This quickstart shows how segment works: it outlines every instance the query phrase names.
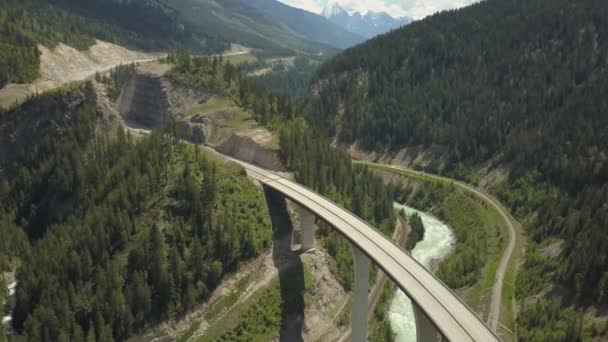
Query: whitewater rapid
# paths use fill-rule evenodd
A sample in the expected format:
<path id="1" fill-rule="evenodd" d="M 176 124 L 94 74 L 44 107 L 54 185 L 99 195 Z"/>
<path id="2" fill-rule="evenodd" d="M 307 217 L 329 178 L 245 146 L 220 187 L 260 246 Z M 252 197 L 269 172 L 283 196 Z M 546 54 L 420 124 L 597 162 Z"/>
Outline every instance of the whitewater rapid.
<path id="1" fill-rule="evenodd" d="M 443 259 L 451 250 L 455 239 L 454 235 L 447 225 L 436 218 L 432 216 L 401 204 L 395 203 L 394 206 L 399 210 L 404 209 L 408 216 L 414 213 L 418 213 L 421 218 L 425 228 L 425 232 L 423 240 L 419 242 L 412 251 L 412 256 L 429 270 L 433 260 Z M 416 330 L 414 314 L 410 299 L 400 290 L 397 290 L 392 298 L 389 309 L 389 320 L 396 342 L 416 342 Z"/>
<path id="2" fill-rule="evenodd" d="M 12 313 L 16 303 L 15 294 L 17 283 L 16 281 L 11 282 L 7 287 L 8 291 L 8 296 L 6 304 L 8 308 L 7 315 L 2 317 L 2 325 L 6 333 L 10 334 L 14 333 L 12 326 Z M 0 308 L 3 312 L 5 308 Z"/>

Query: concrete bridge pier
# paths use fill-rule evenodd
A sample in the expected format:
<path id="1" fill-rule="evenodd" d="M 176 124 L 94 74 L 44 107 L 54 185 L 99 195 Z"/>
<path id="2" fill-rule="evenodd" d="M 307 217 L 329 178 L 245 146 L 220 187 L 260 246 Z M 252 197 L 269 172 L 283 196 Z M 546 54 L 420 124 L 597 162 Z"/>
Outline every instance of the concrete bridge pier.
<path id="1" fill-rule="evenodd" d="M 368 319 L 367 315 L 368 307 L 368 302 L 369 280 L 371 265 L 371 259 L 365 254 L 355 245 L 351 243 L 351 248 L 353 257 L 354 269 L 354 285 L 352 303 L 351 326 L 351 342 L 367 342 L 367 333 Z"/>
<path id="2" fill-rule="evenodd" d="M 412 302 L 412 306 L 413 306 L 416 324 L 416 336 L 418 342 L 437 342 L 442 340 L 441 336 L 438 331 L 438 330 L 428 317 L 415 302 Z"/>
<path id="3" fill-rule="evenodd" d="M 306 208 L 299 206 L 300 229 L 301 241 L 301 252 L 306 252 L 310 251 L 314 249 L 314 238 L 315 224 L 316 216 L 310 211 Z"/>

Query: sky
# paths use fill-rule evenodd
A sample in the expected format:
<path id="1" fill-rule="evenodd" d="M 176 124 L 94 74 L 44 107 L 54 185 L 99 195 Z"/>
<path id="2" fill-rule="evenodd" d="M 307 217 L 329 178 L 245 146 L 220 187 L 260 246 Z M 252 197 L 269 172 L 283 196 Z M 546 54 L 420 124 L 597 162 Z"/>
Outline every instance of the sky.
<path id="1" fill-rule="evenodd" d="M 338 3 L 347 10 L 365 13 L 369 11 L 379 12 L 383 11 L 388 13 L 394 17 L 407 16 L 416 19 L 421 19 L 438 11 L 463 7 L 477 1 L 478 0 L 278 0 L 291 6 L 301 8 L 316 13 L 320 13 L 327 3 L 334 1 Z"/>

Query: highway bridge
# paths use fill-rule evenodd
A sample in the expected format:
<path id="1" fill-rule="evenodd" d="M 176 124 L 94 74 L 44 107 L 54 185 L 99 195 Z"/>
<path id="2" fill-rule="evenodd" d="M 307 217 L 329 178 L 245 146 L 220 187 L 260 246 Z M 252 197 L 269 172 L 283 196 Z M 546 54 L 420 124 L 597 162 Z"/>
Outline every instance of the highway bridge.
<path id="1" fill-rule="evenodd" d="M 443 338 L 458 342 L 471 341 L 490 342 L 499 340 L 477 315 L 446 286 L 405 251 L 367 223 L 339 205 L 297 183 L 272 172 L 238 160 L 231 159 L 245 168 L 249 176 L 286 197 L 300 206 L 300 216 L 302 235 L 302 250 L 306 251 L 314 248 L 314 228 L 316 218 L 321 219 L 333 227 L 350 241 L 353 255 L 355 280 L 353 295 L 351 322 L 353 342 L 366 342 L 367 332 L 367 306 L 371 262 L 376 263 L 412 301 L 414 308 L 418 341 L 438 341 Z"/>

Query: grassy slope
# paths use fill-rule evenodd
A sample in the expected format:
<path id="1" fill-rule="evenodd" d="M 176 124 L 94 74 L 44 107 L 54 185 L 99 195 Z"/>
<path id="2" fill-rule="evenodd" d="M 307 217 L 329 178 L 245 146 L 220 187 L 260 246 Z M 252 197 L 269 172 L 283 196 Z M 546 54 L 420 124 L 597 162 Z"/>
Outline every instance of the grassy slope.
<path id="1" fill-rule="evenodd" d="M 282 322 L 281 316 L 285 300 L 281 294 L 281 286 L 278 278 L 271 282 L 269 286 L 253 296 L 244 304 L 230 308 L 227 313 L 199 338 L 198 341 L 268 341 L 276 338 Z M 296 267 L 291 267 L 283 271 L 287 273 L 289 279 L 295 284 L 297 284 L 304 278 L 305 290 L 311 289 L 312 279 L 309 268 L 305 267 L 303 273 Z"/>
<path id="2" fill-rule="evenodd" d="M 258 61 L 257 57 L 251 53 L 245 53 L 243 54 L 237 54 L 224 56 L 223 58 L 225 61 L 229 61 L 232 64 L 237 66 L 246 63 L 254 63 Z"/>
<path id="3" fill-rule="evenodd" d="M 215 96 L 206 102 L 186 109 L 184 115 L 189 116 L 199 113 L 205 115 L 207 115 L 219 111 L 228 109 L 234 107 L 233 102 L 223 97 Z"/>
<path id="4" fill-rule="evenodd" d="M 213 324 L 223 311 L 230 309 L 235 304 L 251 283 L 251 276 L 247 276 L 239 280 L 234 291 L 225 296 L 223 296 L 212 305 L 208 309 L 204 316 L 205 320 L 211 324 Z M 177 340 L 177 342 L 187 342 L 198 329 L 201 323 L 201 320 L 194 322 L 189 329 L 181 336 Z"/>

